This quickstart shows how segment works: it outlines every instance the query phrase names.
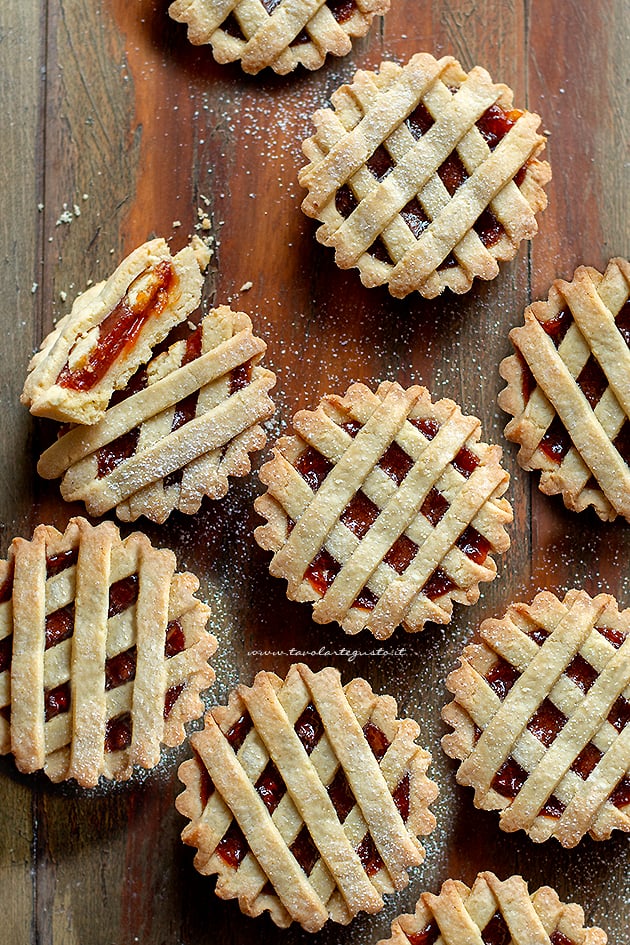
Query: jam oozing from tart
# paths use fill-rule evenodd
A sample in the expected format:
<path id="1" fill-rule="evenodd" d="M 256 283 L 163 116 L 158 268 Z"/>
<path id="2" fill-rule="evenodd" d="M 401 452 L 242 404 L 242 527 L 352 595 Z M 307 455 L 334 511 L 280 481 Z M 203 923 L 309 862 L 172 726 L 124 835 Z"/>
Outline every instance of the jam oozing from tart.
<path id="1" fill-rule="evenodd" d="M 108 619 L 113 618 L 135 604 L 138 598 L 139 586 L 139 578 L 138 574 L 133 574 L 112 584 L 109 593 L 109 600 Z"/>
<path id="2" fill-rule="evenodd" d="M 123 750 L 131 745 L 132 737 L 132 724 L 131 715 L 128 711 L 114 718 L 108 720 L 106 724 L 105 735 L 105 752 L 111 752 Z"/>
<path id="3" fill-rule="evenodd" d="M 111 366 L 125 350 L 133 347 L 145 323 L 153 317 L 159 316 L 166 306 L 172 288 L 176 278 L 174 268 L 169 260 L 161 261 L 153 270 L 149 286 L 139 293 L 132 305 L 129 299 L 129 290 L 108 316 L 103 320 L 98 329 L 98 339 L 84 366 L 73 372 L 67 363 L 57 377 L 57 382 L 61 387 L 81 391 L 89 391 L 101 381 Z"/>
<path id="4" fill-rule="evenodd" d="M 549 699 L 545 699 L 534 715 L 529 721 L 527 725 L 528 730 L 543 743 L 546 747 L 550 746 L 566 723 L 566 717 Z"/>
<path id="5" fill-rule="evenodd" d="M 558 416 L 555 416 L 539 444 L 540 449 L 552 460 L 560 464 L 568 453 L 572 445 L 572 441 L 562 422 Z"/>
<path id="6" fill-rule="evenodd" d="M 480 215 L 475 223 L 474 228 L 484 246 L 489 248 L 497 244 L 505 233 L 504 228 L 498 219 L 490 209 L 485 209 Z"/>
<path id="7" fill-rule="evenodd" d="M 306 875 L 310 875 L 316 863 L 319 859 L 319 852 L 314 842 L 306 825 L 304 825 L 297 836 L 290 848 L 291 852 L 301 867 L 304 871 Z"/>
<path id="8" fill-rule="evenodd" d="M 436 922 L 433 919 L 425 928 L 418 932 L 414 933 L 405 933 L 410 945 L 434 945 L 441 933 L 439 928 Z"/>
<path id="9" fill-rule="evenodd" d="M 542 646 L 549 636 L 549 632 L 545 628 L 541 626 L 537 626 L 532 628 L 527 631 L 527 635 L 536 642 L 537 646 Z"/>
<path id="10" fill-rule="evenodd" d="M 311 447 L 307 447 L 300 455 L 295 464 L 296 469 L 309 486 L 313 492 L 316 492 L 322 484 L 333 467 L 333 464 L 326 459 L 321 453 Z"/>
<path id="11" fill-rule="evenodd" d="M 44 691 L 44 699 L 45 721 L 47 722 L 56 716 L 69 710 L 71 698 L 70 683 L 65 683 L 52 689 Z"/>
<path id="12" fill-rule="evenodd" d="M 484 945 L 509 945 L 511 939 L 511 935 L 508 927 L 501 913 L 496 912 L 482 931 L 481 935 Z"/>
<path id="13" fill-rule="evenodd" d="M 519 671 L 503 658 L 499 658 L 492 668 L 486 673 L 485 678 L 492 690 L 494 691 L 502 702 L 520 675 Z"/>
<path id="14" fill-rule="evenodd" d="M 552 318 L 541 323 L 541 326 L 545 332 L 552 340 L 557 349 L 559 347 L 573 321 L 573 317 L 569 309 L 562 309 Z"/>
<path id="15" fill-rule="evenodd" d="M 62 642 L 72 636 L 74 628 L 74 604 L 70 604 L 65 607 L 58 610 L 46 616 L 45 627 L 45 650 Z"/>
<path id="16" fill-rule="evenodd" d="M 137 655 L 135 645 L 129 649 L 107 659 L 105 665 L 105 689 L 108 691 L 118 687 L 135 678 L 136 670 L 136 661 Z"/>
<path id="17" fill-rule="evenodd" d="M 12 643 L 13 639 L 12 635 L 9 635 L 0 640 L 0 673 L 4 672 L 10 669 L 12 660 Z"/>
<path id="18" fill-rule="evenodd" d="M 46 577 L 50 578 L 75 565 L 78 559 L 78 547 L 46 557 Z"/>
<path id="19" fill-rule="evenodd" d="M 112 441 L 111 443 L 104 445 L 98 449 L 96 454 L 97 462 L 97 478 L 103 478 L 109 474 L 123 462 L 134 455 L 138 446 L 140 432 L 140 428 L 136 427 Z"/>

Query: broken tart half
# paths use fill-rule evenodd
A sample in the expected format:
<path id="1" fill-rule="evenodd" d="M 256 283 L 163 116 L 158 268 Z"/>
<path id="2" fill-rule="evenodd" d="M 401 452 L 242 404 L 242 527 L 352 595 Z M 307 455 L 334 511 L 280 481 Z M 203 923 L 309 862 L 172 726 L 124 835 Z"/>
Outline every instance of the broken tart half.
<path id="1" fill-rule="evenodd" d="M 176 801 L 179 811 L 190 820 L 182 834 L 184 842 L 196 848 L 195 867 L 204 875 L 218 874 L 216 894 L 225 899 L 238 898 L 242 912 L 252 917 L 268 911 L 276 924 L 284 928 L 295 922 L 314 933 L 330 919 L 347 925 L 359 912 L 377 913 L 384 906 L 383 895 L 405 888 L 408 868 L 422 863 L 425 853 L 418 837 L 432 833 L 436 821 L 429 808 L 439 791 L 426 775 L 431 756 L 415 743 L 421 729 L 412 719 L 398 719 L 395 699 L 375 694 L 363 678 L 342 685 L 338 671 L 330 667 L 315 673 L 302 663 L 292 666 L 284 680 L 269 672 L 259 672 L 250 688 L 241 684 L 231 695 L 227 706 L 216 708 L 206 715 L 204 729 L 191 737 L 195 757 L 181 765 L 178 773 L 186 788 Z"/>
<path id="2" fill-rule="evenodd" d="M 177 572 L 174 552 L 154 549 L 146 536 L 135 532 L 122 541 L 117 528 L 109 521 L 93 527 L 83 518 L 72 519 L 63 534 L 51 526 L 38 525 L 31 540 L 14 539 L 7 560 L 0 561 L 0 754 L 13 753 L 18 770 L 28 773 L 43 769 L 54 782 L 73 778 L 83 787 L 95 787 L 100 778 L 122 780 L 130 777 L 134 764 L 150 770 L 160 761 L 161 745 L 175 746 L 184 742 L 186 723 L 200 717 L 204 708 L 199 694 L 215 680 L 208 660 L 216 650 L 216 641 L 206 628 L 210 609 L 193 595 L 200 585 L 194 574 Z"/>

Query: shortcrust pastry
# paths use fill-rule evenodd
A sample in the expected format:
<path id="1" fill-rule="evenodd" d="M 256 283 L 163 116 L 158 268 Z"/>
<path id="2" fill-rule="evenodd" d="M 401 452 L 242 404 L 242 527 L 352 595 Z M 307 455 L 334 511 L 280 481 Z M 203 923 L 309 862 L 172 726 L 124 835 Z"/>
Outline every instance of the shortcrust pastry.
<path id="1" fill-rule="evenodd" d="M 509 332 L 517 353 L 504 360 L 499 370 L 509 385 L 499 394 L 499 405 L 514 418 L 506 426 L 505 437 L 519 444 L 518 462 L 526 470 L 541 470 L 540 491 L 550 495 L 561 493 L 567 508 L 579 512 L 592 505 L 601 520 L 614 520 L 618 515 L 630 520 L 630 263 L 622 258 L 611 259 L 604 274 L 585 266 L 577 269 L 570 283 L 559 279 L 553 283 L 547 300 L 532 304 L 525 310 L 525 324 Z"/>
<path id="2" fill-rule="evenodd" d="M 115 507 L 119 519 L 133 521 L 142 515 L 161 524 L 174 508 L 190 515 L 198 510 L 204 495 L 217 500 L 228 492 L 228 476 L 243 476 L 251 470 L 249 452 L 263 448 L 266 438 L 260 423 L 274 414 L 274 406 L 267 393 L 275 385 L 275 375 L 259 365 L 267 344 L 253 334 L 249 316 L 222 306 L 209 312 L 188 335 L 154 357 L 113 400 L 101 420 L 90 426 L 75 426 L 66 431 L 40 458 L 37 471 L 46 479 L 62 476 L 61 491 L 66 501 L 84 501 L 90 515 L 100 515 Z"/>
<path id="3" fill-rule="evenodd" d="M 14 538 L 7 561 L 0 561 L 0 753 L 12 752 L 19 770 L 28 773 L 43 769 L 54 782 L 74 778 L 82 787 L 94 787 L 100 778 L 123 780 L 131 775 L 134 764 L 150 769 L 160 761 L 160 745 L 176 746 L 185 740 L 185 724 L 203 714 L 200 692 L 211 684 L 215 674 L 207 662 L 216 649 L 216 640 L 206 629 L 210 609 L 193 596 L 200 583 L 193 574 L 176 572 L 176 557 L 171 551 L 154 549 L 144 534 L 134 532 L 122 542 L 117 528 L 110 521 L 93 528 L 84 518 L 72 519 L 63 535 L 52 526 L 38 525 L 31 541 Z"/>
<path id="4" fill-rule="evenodd" d="M 421 863 L 425 853 L 417 837 L 431 833 L 436 822 L 428 807 L 438 794 L 436 786 L 425 776 L 431 757 L 415 743 L 420 728 L 412 719 L 398 720 L 395 699 L 376 695 L 364 679 L 355 679 L 343 687 L 338 672 L 330 667 L 314 673 L 302 663 L 292 666 L 285 680 L 269 672 L 259 672 L 250 688 L 240 684 L 225 707 L 214 708 L 205 718 L 205 728 L 191 737 L 195 757 L 182 765 L 178 774 L 186 787 L 176 806 L 190 821 L 182 833 L 184 842 L 197 848 L 195 865 L 202 874 L 218 874 L 216 894 L 225 899 L 238 898 L 242 911 L 254 917 L 268 910 L 275 924 L 285 927 L 296 921 L 309 931 L 318 931 L 328 919 L 345 924 L 361 911 L 376 913 L 383 907 L 383 895 L 405 887 L 408 868 Z"/>
<path id="5" fill-rule="evenodd" d="M 195 45 L 211 44 L 214 58 L 220 63 L 239 61 L 245 73 L 256 74 L 268 66 L 281 75 L 289 73 L 301 65 L 310 70 L 321 68 L 327 55 L 344 56 L 352 49 L 352 38 L 365 36 L 375 16 L 385 14 L 389 9 L 391 0 L 175 0 L 168 9 L 173 20 L 187 24 L 189 41 Z"/>
<path id="6" fill-rule="evenodd" d="M 392 924 L 392 934 L 389 939 L 380 941 L 377 945 L 433 945 L 438 942 L 442 945 L 509 945 L 606 945 L 608 938 L 601 928 L 584 928 L 584 912 L 580 906 L 561 902 L 556 891 L 549 887 L 541 887 L 530 895 L 523 877 L 513 876 L 502 882 L 491 872 L 478 873 L 471 889 L 462 882 L 449 879 L 443 885 L 439 894 L 422 893 L 414 914 L 401 915 Z"/>
<path id="7" fill-rule="evenodd" d="M 282 437 L 275 445 L 274 457 L 261 468 L 260 477 L 268 491 L 256 501 L 256 510 L 269 521 L 256 529 L 255 538 L 263 548 L 275 552 L 270 565 L 272 575 L 287 579 L 289 599 L 314 602 L 313 617 L 319 623 L 337 620 L 347 633 L 356 633 L 366 627 L 378 638 L 388 638 L 400 623 L 409 631 L 420 631 L 427 620 L 445 624 L 451 619 L 453 603 L 473 604 L 479 597 L 479 582 L 493 580 L 497 570 L 492 555 L 504 552 L 510 544 L 505 527 L 512 519 L 511 506 L 503 497 L 510 477 L 500 464 L 501 448 L 480 442 L 480 420 L 463 414 L 455 402 L 446 399 L 433 403 L 427 389 L 383 382 L 374 393 L 362 384 L 351 385 L 345 396 L 327 395 L 315 410 L 300 410 L 292 420 L 296 435 Z"/>
<path id="8" fill-rule="evenodd" d="M 102 418 L 113 391 L 123 387 L 138 367 L 150 358 L 153 346 L 162 341 L 173 327 L 186 319 L 199 305 L 203 283 L 203 271 L 209 262 L 209 253 L 204 243 L 195 236 L 192 243 L 172 257 L 165 239 L 156 239 L 142 245 L 126 258 L 107 281 L 94 285 L 77 297 L 69 314 L 60 319 L 55 328 L 43 341 L 39 351 L 32 359 L 21 399 L 34 414 L 62 421 L 92 424 Z"/>
<path id="9" fill-rule="evenodd" d="M 429 299 L 448 288 L 459 294 L 470 290 L 474 278 L 492 279 L 499 273 L 499 262 L 513 259 L 522 239 L 532 239 L 538 228 L 535 216 L 548 202 L 543 188 L 551 176 L 549 165 L 536 159 L 546 140 L 537 131 L 541 119 L 535 114 L 512 107 L 513 93 L 506 85 L 495 84 L 485 70 L 477 66 L 467 74 L 454 58 L 417 54 L 404 67 L 384 61 L 377 72 L 358 70 L 350 85 L 342 85 L 332 96 L 332 107 L 315 112 L 316 134 L 304 142 L 303 150 L 310 163 L 300 172 L 299 181 L 309 191 L 301 207 L 307 215 L 321 221 L 316 239 L 335 250 L 335 262 L 343 269 L 358 267 L 364 286 L 388 285 L 391 294 L 401 298 L 416 290 Z"/>
<path id="10" fill-rule="evenodd" d="M 462 761 L 457 772 L 458 783 L 474 787 L 476 807 L 500 811 L 500 827 L 508 832 L 523 829 L 538 843 L 554 836 L 566 847 L 573 847 L 588 833 L 596 840 L 608 839 L 614 829 L 630 832 L 630 609 L 620 612 L 614 598 L 604 593 L 592 598 L 583 591 L 571 590 L 562 601 L 548 591 L 539 593 L 531 604 L 513 603 L 503 618 L 485 620 L 479 629 L 481 642 L 465 648 L 460 665 L 447 679 L 447 686 L 456 698 L 444 710 L 443 717 L 455 730 L 441 741 L 447 754 Z"/>

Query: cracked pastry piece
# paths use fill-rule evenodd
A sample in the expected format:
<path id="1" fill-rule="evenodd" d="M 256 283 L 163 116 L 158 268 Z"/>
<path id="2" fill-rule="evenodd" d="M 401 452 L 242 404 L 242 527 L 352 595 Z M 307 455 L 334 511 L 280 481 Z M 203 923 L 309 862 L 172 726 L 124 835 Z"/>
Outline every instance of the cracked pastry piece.
<path id="1" fill-rule="evenodd" d="M 423 862 L 425 852 L 417 837 L 431 833 L 436 821 L 428 807 L 439 794 L 436 785 L 425 776 L 431 756 L 414 742 L 421 730 L 412 719 L 398 719 L 395 699 L 376 695 L 365 680 L 356 678 L 343 687 L 337 670 L 329 667 L 315 673 L 302 663 L 291 666 L 285 680 L 270 672 L 259 672 L 250 688 L 241 684 L 231 695 L 227 706 L 215 708 L 205 717 L 205 728 L 191 737 L 194 757 L 178 769 L 186 790 L 177 798 L 176 807 L 189 821 L 182 834 L 184 842 L 197 848 L 195 867 L 204 875 L 218 874 L 216 894 L 225 900 L 238 897 L 241 910 L 252 918 L 267 910 L 276 924 L 285 928 L 295 921 L 311 932 L 319 930 L 329 919 L 346 925 L 360 912 L 377 913 L 384 905 L 382 896 L 406 886 L 408 868 Z"/>
<path id="2" fill-rule="evenodd" d="M 455 402 L 445 399 L 433 403 L 427 389 L 415 386 L 406 390 L 396 383 L 382 382 L 375 393 L 362 384 L 353 384 L 344 396 L 326 395 L 315 410 L 300 410 L 292 420 L 296 435 L 279 438 L 272 458 L 258 473 L 268 491 L 256 500 L 255 507 L 268 523 L 255 529 L 256 540 L 262 548 L 273 551 L 270 574 L 287 580 L 290 600 L 314 602 L 313 617 L 318 624 L 337 620 L 348 634 L 367 628 L 380 640 L 389 637 L 400 623 L 410 632 L 421 630 L 426 622 L 449 623 L 454 603 L 471 604 L 479 599 L 479 582 L 493 580 L 498 570 L 492 556 L 510 547 L 505 525 L 512 521 L 512 509 L 504 496 L 510 477 L 500 464 L 501 448 L 480 442 L 480 420 L 463 414 Z"/>
<path id="3" fill-rule="evenodd" d="M 93 286 L 77 297 L 69 314 L 60 319 L 31 361 L 21 400 L 33 414 L 67 422 L 93 424 L 102 418 L 113 391 L 123 387 L 139 366 L 149 360 L 153 346 L 162 341 L 174 326 L 184 321 L 200 304 L 204 272 L 209 260 L 208 248 L 197 236 L 192 242 L 173 257 L 165 240 L 160 238 L 143 244 L 126 258 L 107 281 Z"/>
<path id="4" fill-rule="evenodd" d="M 525 325 L 513 329 L 509 334 L 517 353 L 502 361 L 499 372 L 509 385 L 499 394 L 499 405 L 514 418 L 506 425 L 505 437 L 519 444 L 518 463 L 526 470 L 541 470 L 540 490 L 549 496 L 561 493 L 566 507 L 579 513 L 591 505 L 602 520 L 609 521 L 621 516 L 630 521 L 630 263 L 622 258 L 611 259 L 603 275 L 591 267 L 579 266 L 570 282 L 555 280 L 546 301 L 536 302 L 525 310 Z"/>
<path id="5" fill-rule="evenodd" d="M 606 945 L 608 938 L 602 929 L 594 927 L 584 928 L 584 911 L 579 905 L 562 903 L 556 891 L 549 887 L 541 887 L 530 895 L 526 883 L 521 876 L 512 876 L 502 882 L 493 872 L 478 873 L 471 888 L 462 882 L 450 879 L 443 884 L 439 894 L 422 893 L 414 913 L 398 916 L 391 925 L 392 936 L 388 939 L 379 941 L 378 945 L 433 945 L 438 941 L 444 945 L 461 945 L 465 942 L 489 945 L 566 945 Z"/>
<path id="6" fill-rule="evenodd" d="M 206 629 L 210 609 L 193 595 L 200 584 L 194 574 L 176 572 L 176 557 L 171 551 L 154 549 L 145 534 L 133 533 L 122 542 L 118 530 L 110 521 L 93 528 L 84 518 L 74 518 L 62 534 L 52 526 L 38 525 L 31 541 L 15 538 L 6 561 L 0 561 L 0 754 L 13 753 L 18 770 L 28 774 L 43 768 L 53 782 L 73 778 L 83 787 L 94 787 L 100 778 L 122 780 L 130 777 L 134 764 L 149 769 L 160 761 L 160 745 L 177 746 L 185 740 L 185 724 L 204 713 L 200 692 L 212 684 L 215 675 L 207 661 L 216 650 L 216 640 Z"/>
<path id="7" fill-rule="evenodd" d="M 343 56 L 350 52 L 353 38 L 366 36 L 375 16 L 384 14 L 389 10 L 391 0 L 259 0 L 176 0 L 169 6 L 169 15 L 176 21 L 187 24 L 189 41 L 195 45 L 211 44 L 214 58 L 220 64 L 239 61 L 245 73 L 255 74 L 269 66 L 278 74 L 290 73 L 299 65 L 314 71 L 322 66 L 327 55 Z"/>
<path id="8" fill-rule="evenodd" d="M 119 519 L 132 522 L 142 515 L 161 524 L 174 508 L 190 515 L 198 510 L 204 495 L 216 500 L 228 493 L 228 476 L 244 476 L 251 470 L 250 452 L 263 448 L 266 438 L 260 423 L 272 415 L 275 408 L 267 393 L 275 385 L 275 375 L 258 364 L 267 348 L 265 342 L 254 335 L 249 317 L 224 305 L 209 312 L 188 335 L 154 357 L 113 400 L 101 420 L 91 426 L 73 426 L 42 454 L 38 466 L 39 474 L 48 479 L 62 476 L 61 493 L 66 501 L 83 501 L 90 515 L 98 516 L 115 507 Z"/>
<path id="9" fill-rule="evenodd" d="M 480 642 L 465 648 L 460 666 L 447 678 L 447 686 L 456 698 L 443 711 L 444 720 L 455 730 L 441 739 L 446 754 L 461 761 L 456 781 L 475 789 L 474 804 L 482 809 L 500 811 L 500 827 L 506 831 L 524 830 L 537 843 L 555 836 L 564 847 L 573 847 L 588 833 L 596 840 L 607 840 L 615 828 L 630 833 L 630 610 L 620 611 L 614 598 L 604 593 L 592 598 L 583 591 L 570 590 L 562 601 L 549 592 L 538 593 L 531 604 L 513 603 L 503 618 L 485 620 L 480 627 Z"/>
<path id="10" fill-rule="evenodd" d="M 469 290 L 475 278 L 489 280 L 498 276 L 499 262 L 513 259 L 522 239 L 532 239 L 538 229 L 535 214 L 545 208 L 547 200 L 543 187 L 552 177 L 549 165 L 536 159 L 546 140 L 538 131 L 540 116 L 513 107 L 513 93 L 506 85 L 494 84 L 486 71 L 478 66 L 466 73 L 454 58 L 415 54 L 405 67 L 384 61 L 377 72 L 357 71 L 350 85 L 343 85 L 331 96 L 332 108 L 319 109 L 313 117 L 317 132 L 303 143 L 303 150 L 310 163 L 300 171 L 299 183 L 309 191 L 301 206 L 305 213 L 321 222 L 316 239 L 335 250 L 335 261 L 342 270 L 357 266 L 364 286 L 388 285 L 391 295 L 401 298 L 416 290 L 426 298 L 434 298 L 447 288 L 459 294 Z"/>

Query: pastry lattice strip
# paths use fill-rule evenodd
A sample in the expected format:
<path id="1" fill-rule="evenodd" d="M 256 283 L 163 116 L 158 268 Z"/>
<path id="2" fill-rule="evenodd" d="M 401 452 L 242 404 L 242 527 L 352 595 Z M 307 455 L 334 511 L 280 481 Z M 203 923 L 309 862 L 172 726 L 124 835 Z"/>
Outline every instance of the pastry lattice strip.
<path id="1" fill-rule="evenodd" d="M 175 557 L 171 551 L 154 549 L 144 534 L 133 533 L 123 543 L 115 526 L 107 521 L 94 528 L 83 519 L 72 519 L 63 535 L 51 526 L 38 525 L 31 541 L 14 539 L 8 560 L 0 563 L 0 753 L 13 752 L 19 770 L 29 773 L 43 767 L 53 781 L 74 777 L 82 786 L 94 786 L 100 777 L 128 779 L 134 764 L 149 768 L 159 762 L 161 742 L 174 747 L 185 738 L 184 724 L 204 711 L 199 694 L 215 677 L 207 662 L 217 643 L 205 630 L 209 609 L 192 596 L 199 583 L 191 573 L 175 573 Z"/>
<path id="2" fill-rule="evenodd" d="M 227 493 L 229 475 L 245 475 L 250 469 L 249 452 L 264 446 L 265 435 L 259 423 L 273 414 L 274 406 L 267 393 L 275 382 L 275 375 L 257 364 L 266 349 L 265 342 L 253 335 L 250 317 L 222 306 L 209 312 L 186 341 L 179 341 L 152 360 L 141 377 L 146 386 L 110 407 L 101 421 L 90 427 L 73 427 L 42 455 L 37 469 L 46 479 L 63 475 L 61 490 L 66 501 L 84 501 L 91 515 L 100 515 L 114 506 L 120 519 L 133 522 L 141 514 L 162 523 L 174 508 L 190 514 L 197 511 L 205 494 L 218 499 Z"/>
<path id="3" fill-rule="evenodd" d="M 476 123 L 492 108 L 511 109 L 512 93 L 505 85 L 494 85 L 486 71 L 476 66 L 468 75 L 451 56 L 438 60 L 427 54 L 416 54 L 404 68 L 390 62 L 382 62 L 379 73 L 358 71 L 351 86 L 342 86 L 332 97 L 333 108 L 315 113 L 316 134 L 302 145 L 311 163 L 300 173 L 300 183 L 310 191 L 303 204 L 304 212 L 323 221 L 316 237 L 336 251 L 336 263 L 343 268 L 359 266 L 363 283 L 371 287 L 388 282 L 393 295 L 402 296 L 417 288 L 426 298 L 435 296 L 448 287 L 457 292 L 467 292 L 474 278 L 493 279 L 498 273 L 497 261 L 512 258 L 520 241 L 537 233 L 535 213 L 547 204 L 542 186 L 550 177 L 548 165 L 534 159 L 545 140 L 535 132 L 541 120 L 535 114 L 521 112 L 492 150 Z M 474 227 L 488 207 L 493 217 L 480 221 L 480 233 Z M 513 178 L 526 166 L 518 187 Z M 491 221 L 490 231 L 482 226 Z"/>
<path id="4" fill-rule="evenodd" d="M 475 788 L 475 804 L 486 809 L 498 809 L 503 830 L 525 829 L 536 842 L 554 836 L 565 846 L 575 846 L 587 831 L 596 839 L 608 839 L 613 829 L 630 830 L 630 612 L 619 613 L 615 600 L 604 594 L 591 599 L 584 591 L 570 591 L 562 602 L 547 592 L 539 594 L 531 605 L 513 604 L 503 620 L 486 620 L 479 629 L 483 643 L 466 648 L 460 667 L 447 680 L 456 700 L 444 710 L 444 717 L 456 730 L 442 740 L 447 753 L 462 760 L 457 776 L 459 782 Z"/>
<path id="5" fill-rule="evenodd" d="M 255 532 L 259 544 L 274 551 L 270 573 L 287 579 L 290 598 L 315 601 L 314 618 L 321 623 L 336 619 L 351 634 L 367 626 L 377 637 L 388 637 L 400 622 L 409 630 L 420 630 L 426 620 L 449 622 L 453 601 L 472 603 L 478 598 L 478 582 L 492 580 L 497 570 L 489 552 L 505 550 L 509 543 L 504 526 L 511 518 L 510 506 L 501 497 L 509 478 L 500 465 L 500 449 L 479 442 L 479 420 L 463 416 L 454 402 L 443 400 L 433 405 L 426 389 L 414 387 L 404 391 L 398 384 L 382 383 L 375 395 L 362 385 L 352 386 L 345 398 L 326 397 L 315 411 L 300 411 L 293 420 L 299 437 L 283 438 L 276 446 L 274 458 L 259 473 L 269 492 L 258 500 L 255 508 L 270 521 Z M 326 476 L 316 490 L 300 463 L 311 454 L 324 460 Z M 321 589 L 317 578 L 323 555 L 328 555 L 336 569 L 333 581 Z"/>
<path id="6" fill-rule="evenodd" d="M 492 872 L 481 872 L 476 878 L 471 889 L 462 882 L 449 879 L 443 885 L 439 894 L 422 893 L 414 914 L 401 915 L 392 922 L 390 939 L 380 941 L 377 945 L 463 945 L 483 945 L 488 942 L 515 945 L 606 945 L 607 937 L 601 928 L 584 929 L 584 911 L 579 905 L 561 903 L 556 891 L 543 886 L 530 895 L 522 876 L 513 876 L 502 882 Z"/>
<path id="7" fill-rule="evenodd" d="M 206 728 L 191 739 L 198 757 L 184 764 L 179 773 L 187 788 L 178 800 L 178 809 L 192 820 L 182 835 L 185 842 L 198 848 L 195 864 L 203 874 L 218 873 L 217 893 L 224 898 L 238 897 L 243 911 L 254 916 L 268 909 L 276 923 L 284 927 L 294 920 L 314 932 L 329 918 L 346 924 L 360 911 L 377 912 L 382 906 L 382 895 L 406 885 L 408 867 L 421 862 L 425 853 L 416 837 L 431 830 L 435 822 L 427 807 L 438 791 L 425 776 L 430 757 L 413 742 L 419 731 L 415 722 L 395 720 L 396 704 L 390 697 L 376 697 L 364 680 L 354 680 L 343 689 L 337 672 L 330 668 L 314 674 L 302 664 L 292 667 L 284 682 L 271 673 L 259 673 L 252 688 L 239 687 L 225 709 L 216 709 L 206 719 Z"/>
<path id="8" fill-rule="evenodd" d="M 389 8 L 391 0 L 282 0 L 177 0 L 168 8 L 172 19 L 188 24 L 188 36 L 193 45 L 212 44 L 214 58 L 221 64 L 240 60 L 244 72 L 255 74 L 270 65 L 279 75 L 291 72 L 300 64 L 308 69 L 317 69 L 322 65 L 327 54 L 342 56 L 351 50 L 351 38 L 365 36 L 375 15 L 383 15 Z"/>
<path id="9" fill-rule="evenodd" d="M 511 330 L 510 336 L 519 354 L 504 360 L 500 371 L 510 386 L 501 392 L 499 404 L 515 417 L 506 427 L 506 437 L 520 443 L 519 462 L 527 469 L 541 469 L 541 490 L 549 494 L 563 493 L 567 506 L 579 512 L 591 504 L 602 519 L 609 520 L 619 514 L 630 518 L 630 263 L 623 259 L 612 259 L 603 276 L 591 267 L 578 267 L 571 282 L 556 280 L 546 302 L 533 303 L 525 312 L 525 325 Z"/>

